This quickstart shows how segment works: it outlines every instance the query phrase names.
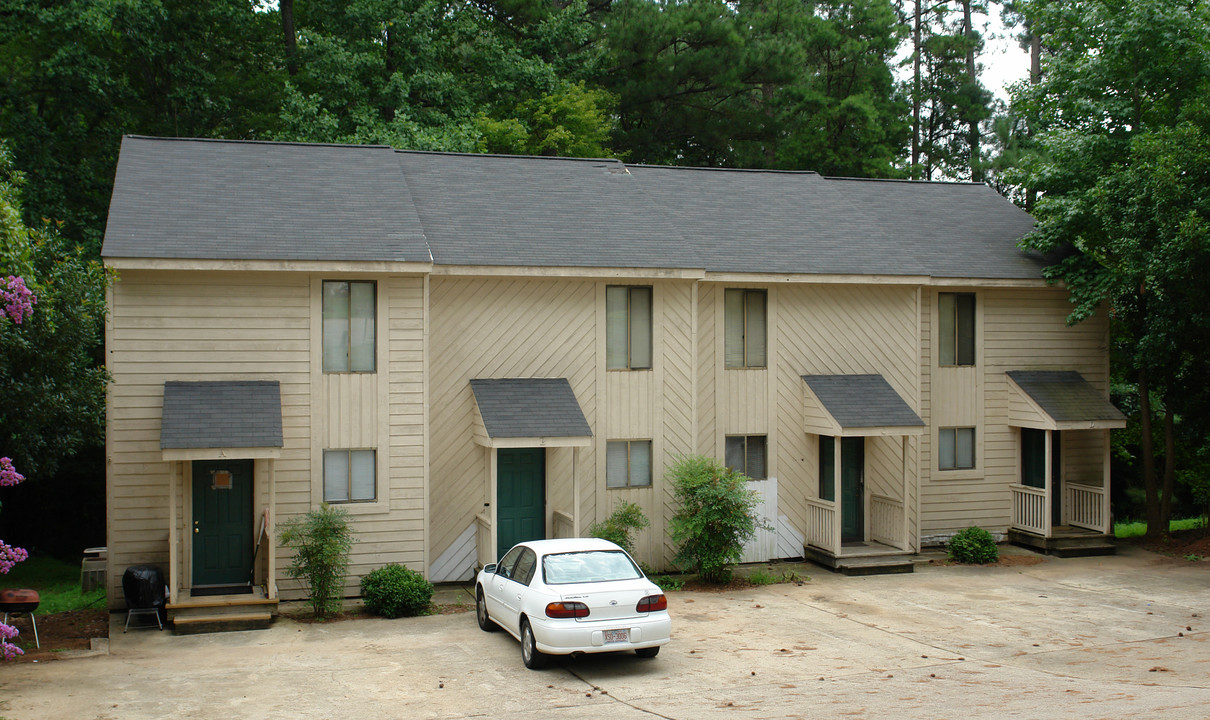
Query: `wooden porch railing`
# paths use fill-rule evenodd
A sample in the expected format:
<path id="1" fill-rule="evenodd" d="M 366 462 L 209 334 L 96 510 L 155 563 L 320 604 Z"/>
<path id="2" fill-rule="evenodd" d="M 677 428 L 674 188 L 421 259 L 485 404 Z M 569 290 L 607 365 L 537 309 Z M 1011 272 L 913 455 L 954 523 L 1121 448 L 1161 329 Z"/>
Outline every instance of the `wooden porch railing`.
<path id="1" fill-rule="evenodd" d="M 906 534 L 904 526 L 904 505 L 902 501 L 878 494 L 871 494 L 870 499 L 871 526 L 870 531 L 870 537 L 872 541 L 901 549 L 905 549 Z"/>
<path id="2" fill-rule="evenodd" d="M 837 555 L 840 549 L 837 545 L 836 506 L 834 502 L 813 498 L 807 498 L 808 512 L 807 535 L 806 541 L 808 545 L 815 546 Z"/>
<path id="3" fill-rule="evenodd" d="M 1100 487 L 1085 485 L 1068 481 L 1066 485 L 1066 512 L 1069 525 L 1083 528 L 1099 532 L 1108 533 L 1109 529 L 1105 512 L 1104 489 Z"/>
<path id="4" fill-rule="evenodd" d="M 1010 486 L 1012 497 L 1012 527 L 1049 537 L 1050 529 L 1050 514 L 1046 504 L 1046 494 L 1044 489 L 1016 484 Z"/>
<path id="5" fill-rule="evenodd" d="M 574 524 L 574 520 L 571 515 L 563 511 L 555 510 L 553 513 L 553 520 L 552 525 L 555 538 L 570 538 L 575 537 Z"/>
<path id="6" fill-rule="evenodd" d="M 475 516 L 477 527 L 476 545 L 478 560 L 480 567 L 497 562 L 498 558 L 495 557 L 495 548 L 492 541 L 491 520 L 487 515 L 480 513 Z"/>

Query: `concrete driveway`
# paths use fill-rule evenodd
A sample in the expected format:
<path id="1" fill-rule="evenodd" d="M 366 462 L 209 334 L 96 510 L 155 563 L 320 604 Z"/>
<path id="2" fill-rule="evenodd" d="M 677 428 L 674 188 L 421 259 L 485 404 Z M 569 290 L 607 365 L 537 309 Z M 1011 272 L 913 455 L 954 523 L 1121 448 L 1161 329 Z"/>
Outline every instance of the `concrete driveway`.
<path id="1" fill-rule="evenodd" d="M 113 632 L 110 655 L 45 663 L 0 666 L 0 716 L 16 720 L 39 718 L 452 718 L 456 717 L 565 718 L 754 718 L 821 717 L 967 718 L 971 717 L 1206 718 L 1210 711 L 1210 563 L 1166 559 L 1131 547 L 1115 558 L 1053 559 L 1031 566 L 988 568 L 923 566 L 911 575 L 851 578 L 816 569 L 804 585 L 779 585 L 731 593 L 672 593 L 673 641 L 655 660 L 640 660 L 631 654 L 563 660 L 538 673 L 523 668 L 517 642 L 503 633 L 479 632 L 472 613 L 397 620 L 368 620 L 309 626 L 281 619 L 268 631 L 178 637 L 154 631 Z"/>

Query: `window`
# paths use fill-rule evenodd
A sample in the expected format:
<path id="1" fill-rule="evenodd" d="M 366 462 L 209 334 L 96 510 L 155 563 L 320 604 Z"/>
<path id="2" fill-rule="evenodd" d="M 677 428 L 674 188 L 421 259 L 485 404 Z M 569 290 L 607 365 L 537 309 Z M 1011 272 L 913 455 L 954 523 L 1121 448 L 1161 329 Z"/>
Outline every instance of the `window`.
<path id="1" fill-rule="evenodd" d="M 546 584 L 574 584 L 592 582 L 609 582 L 643 578 L 642 573 L 626 553 L 614 550 L 590 551 L 545 555 L 543 559 L 543 576 Z"/>
<path id="2" fill-rule="evenodd" d="M 727 467 L 745 474 L 751 479 L 764 479 L 766 475 L 766 436 L 726 436 L 725 459 Z"/>
<path id="3" fill-rule="evenodd" d="M 536 567 L 536 555 L 532 550 L 525 548 L 521 554 L 511 572 L 511 578 L 520 584 L 528 586 L 535 573 Z"/>
<path id="4" fill-rule="evenodd" d="M 975 427 L 966 428 L 942 428 L 939 432 L 939 470 L 969 469 L 975 467 L 974 449 Z"/>
<path id="5" fill-rule="evenodd" d="M 376 500 L 376 450 L 324 450 L 323 462 L 324 501 L 330 503 L 365 502 Z"/>
<path id="6" fill-rule="evenodd" d="M 975 295 L 968 293 L 939 293 L 939 364 L 945 366 L 969 366 L 975 364 Z"/>
<path id="7" fill-rule="evenodd" d="M 607 446 L 607 465 L 606 472 L 607 488 L 646 487 L 652 484 L 651 464 L 652 444 L 650 440 L 635 440 L 631 441 L 608 441 Z"/>
<path id="8" fill-rule="evenodd" d="M 726 289 L 725 294 L 725 368 L 766 368 L 766 315 L 767 293 L 763 290 Z"/>
<path id="9" fill-rule="evenodd" d="M 322 314 L 323 322 L 323 372 L 375 372 L 375 303 L 376 289 L 374 281 L 324 281 L 322 294 L 323 300 Z"/>
<path id="10" fill-rule="evenodd" d="M 652 365 L 652 287 L 609 286 L 606 290 L 606 355 L 607 369 L 650 369 Z"/>

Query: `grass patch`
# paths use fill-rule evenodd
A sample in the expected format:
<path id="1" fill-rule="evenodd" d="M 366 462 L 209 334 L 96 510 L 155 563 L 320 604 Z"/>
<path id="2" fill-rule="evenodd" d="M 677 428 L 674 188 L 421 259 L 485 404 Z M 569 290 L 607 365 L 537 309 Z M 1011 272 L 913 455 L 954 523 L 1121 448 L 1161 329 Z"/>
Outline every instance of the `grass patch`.
<path id="1" fill-rule="evenodd" d="M 1128 521 L 1115 523 L 1114 528 L 1114 537 L 1120 539 L 1125 539 L 1145 536 L 1147 527 L 1145 521 Z M 1202 517 L 1183 519 L 1170 521 L 1169 532 L 1198 529 L 1203 527 Z"/>
<path id="2" fill-rule="evenodd" d="M 105 606 L 105 589 L 101 586 L 86 594 L 81 592 L 80 581 L 80 566 L 47 557 L 32 557 L 14 566 L 8 575 L 0 577 L 0 585 L 7 588 L 31 588 L 38 591 L 41 599 L 37 611 L 39 615 L 76 610 L 101 608 Z"/>

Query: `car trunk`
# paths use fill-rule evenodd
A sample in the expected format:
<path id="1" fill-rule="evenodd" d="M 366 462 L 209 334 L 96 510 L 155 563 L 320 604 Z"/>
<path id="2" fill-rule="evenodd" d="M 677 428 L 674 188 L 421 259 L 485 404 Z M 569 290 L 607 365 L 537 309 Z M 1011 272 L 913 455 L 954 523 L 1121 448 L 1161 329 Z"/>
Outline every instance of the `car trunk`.
<path id="1" fill-rule="evenodd" d="M 644 597 L 659 592 L 648 585 L 628 582 L 624 587 L 618 587 L 619 583 L 585 583 L 561 588 L 561 599 L 566 602 L 581 602 L 589 607 L 590 613 L 587 618 L 577 618 L 582 622 L 632 618 L 644 615 L 636 610 L 638 602 Z M 601 587 L 606 584 L 611 587 Z"/>

